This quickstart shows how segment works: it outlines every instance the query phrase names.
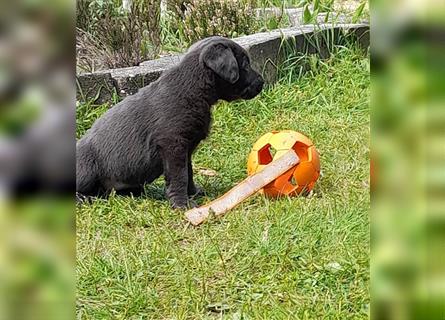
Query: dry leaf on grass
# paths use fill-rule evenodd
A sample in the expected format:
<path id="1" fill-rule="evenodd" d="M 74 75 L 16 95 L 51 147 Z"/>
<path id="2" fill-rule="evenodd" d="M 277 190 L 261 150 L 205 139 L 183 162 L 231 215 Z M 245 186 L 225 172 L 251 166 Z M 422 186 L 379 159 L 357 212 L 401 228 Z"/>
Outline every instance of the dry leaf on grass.
<path id="1" fill-rule="evenodd" d="M 219 174 L 214 170 L 206 168 L 201 168 L 197 170 L 200 175 L 207 176 L 211 177 L 216 176 Z"/>

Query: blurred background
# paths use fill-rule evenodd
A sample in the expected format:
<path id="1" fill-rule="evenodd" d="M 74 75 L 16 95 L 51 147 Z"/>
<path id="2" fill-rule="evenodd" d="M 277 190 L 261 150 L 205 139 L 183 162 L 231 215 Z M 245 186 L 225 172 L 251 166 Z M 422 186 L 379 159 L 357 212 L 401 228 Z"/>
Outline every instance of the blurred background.
<path id="1" fill-rule="evenodd" d="M 0 1 L 0 297 L 0 319 L 57 319 L 72 318 L 74 314 L 75 205 L 74 201 L 75 163 L 75 60 L 74 53 L 75 43 L 74 19 L 75 3 L 71 1 L 51 0 L 37 1 Z"/>
<path id="2" fill-rule="evenodd" d="M 371 175 L 372 186 L 371 279 L 372 319 L 445 319 L 445 121 L 445 1 L 375 1 L 372 5 L 372 135 L 371 148 L 372 152 Z"/>
<path id="3" fill-rule="evenodd" d="M 75 46 L 76 2 L 67 0 L 0 1 L 0 295 L 0 319 L 61 319 L 74 317 L 75 291 L 75 203 L 74 199 L 75 163 L 75 81 L 76 65 Z M 372 152 L 371 173 L 372 187 L 371 286 L 372 297 L 371 318 L 378 319 L 445 319 L 445 80 L 445 5 L 443 1 L 402 0 L 389 2 L 380 0 L 371 3 L 372 43 Z"/>

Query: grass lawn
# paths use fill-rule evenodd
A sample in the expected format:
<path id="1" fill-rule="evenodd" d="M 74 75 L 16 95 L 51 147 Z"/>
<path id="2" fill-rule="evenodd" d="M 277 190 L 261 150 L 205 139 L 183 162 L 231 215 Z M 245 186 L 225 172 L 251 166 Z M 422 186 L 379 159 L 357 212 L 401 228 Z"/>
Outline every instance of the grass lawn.
<path id="1" fill-rule="evenodd" d="M 300 131 L 312 139 L 320 154 L 322 173 L 313 194 L 308 197 L 284 198 L 272 201 L 259 195 L 251 198 L 222 218 L 211 221 L 199 227 L 192 227 L 185 222 L 182 211 L 172 211 L 163 195 L 163 184 L 161 180 L 147 187 L 145 197 L 134 198 L 115 195 L 77 206 L 77 313 L 79 319 L 366 319 L 369 313 L 369 209 L 370 205 L 369 186 L 369 57 L 353 49 L 339 48 L 331 60 L 310 59 L 312 68 L 300 76 L 294 71 L 274 86 L 266 89 L 255 100 L 218 104 L 214 109 L 211 135 L 194 154 L 195 179 L 208 193 L 199 202 L 204 203 L 222 194 L 246 176 L 246 159 L 251 146 L 258 137 L 271 130 L 290 129 Z M 82 134 L 108 106 L 80 105 L 78 113 L 78 135 Z M 204 169 L 213 169 L 217 176 L 208 175 Z"/>

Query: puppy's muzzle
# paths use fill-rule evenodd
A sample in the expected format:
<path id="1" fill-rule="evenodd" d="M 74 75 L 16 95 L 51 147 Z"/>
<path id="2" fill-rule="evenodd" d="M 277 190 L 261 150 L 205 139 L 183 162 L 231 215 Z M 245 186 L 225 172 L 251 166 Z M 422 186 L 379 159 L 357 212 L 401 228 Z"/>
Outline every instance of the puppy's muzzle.
<path id="1" fill-rule="evenodd" d="M 251 99 L 258 95 L 261 91 L 264 85 L 264 81 L 262 77 L 258 77 L 245 89 L 241 95 L 243 99 Z"/>

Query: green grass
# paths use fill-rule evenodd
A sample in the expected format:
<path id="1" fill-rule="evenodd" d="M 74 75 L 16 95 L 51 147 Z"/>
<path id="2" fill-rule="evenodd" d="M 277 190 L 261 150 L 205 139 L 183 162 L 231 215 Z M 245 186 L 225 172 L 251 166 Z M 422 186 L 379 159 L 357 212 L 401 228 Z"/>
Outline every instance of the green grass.
<path id="1" fill-rule="evenodd" d="M 199 202 L 204 203 L 222 194 L 246 176 L 246 158 L 253 143 L 260 135 L 271 130 L 292 129 L 302 132 L 312 139 L 320 152 L 322 174 L 311 196 L 270 200 L 258 195 L 251 198 L 222 218 L 212 220 L 199 227 L 192 227 L 185 222 L 182 211 L 172 211 L 163 196 L 161 180 L 147 187 L 147 195 L 139 198 L 116 196 L 81 205 L 77 208 L 77 313 L 79 319 L 358 319 L 367 319 L 369 312 L 369 134 L 369 57 L 352 49 L 340 48 L 331 59 L 323 61 L 312 59 L 311 68 L 300 76 L 288 76 L 252 101 L 218 104 L 214 109 L 214 122 L 210 137 L 201 145 L 194 158 L 196 180 L 209 194 Z M 106 108 L 80 105 L 78 116 L 78 135 L 82 134 Z M 218 175 L 213 177 L 200 174 L 199 168 L 214 169 Z"/>

